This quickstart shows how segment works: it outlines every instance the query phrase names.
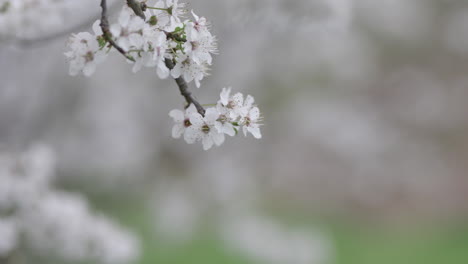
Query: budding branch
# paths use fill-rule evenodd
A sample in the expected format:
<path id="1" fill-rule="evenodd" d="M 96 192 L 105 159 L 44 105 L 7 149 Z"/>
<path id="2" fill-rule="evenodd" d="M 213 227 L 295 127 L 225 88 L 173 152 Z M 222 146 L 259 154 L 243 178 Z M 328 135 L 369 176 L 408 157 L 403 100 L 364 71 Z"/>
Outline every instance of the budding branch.
<path id="1" fill-rule="evenodd" d="M 109 23 L 107 15 L 107 4 L 106 0 L 101 0 L 101 21 L 100 26 L 103 32 L 103 36 L 106 41 L 119 52 L 129 60 L 135 62 L 135 59 L 130 55 L 112 39 L 112 35 L 109 28 Z M 181 94 L 185 99 L 187 103 L 186 107 L 187 109 L 192 103 L 203 117 L 206 111 L 203 106 L 193 97 L 191 93 L 188 89 L 188 84 L 181 75 L 179 78 L 174 78 L 177 84 Z M 146 18 L 140 3 L 134 0 L 127 0 L 127 5 L 132 9 L 135 14 L 145 20 Z M 171 71 L 174 67 L 174 62 L 170 59 L 165 59 L 165 64 Z"/>

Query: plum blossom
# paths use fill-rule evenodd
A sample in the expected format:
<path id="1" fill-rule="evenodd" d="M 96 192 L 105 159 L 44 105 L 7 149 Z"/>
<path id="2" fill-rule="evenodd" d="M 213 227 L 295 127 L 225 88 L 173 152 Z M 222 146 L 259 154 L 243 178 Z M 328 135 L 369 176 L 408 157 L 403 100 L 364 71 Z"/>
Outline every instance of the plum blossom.
<path id="1" fill-rule="evenodd" d="M 191 22 L 187 23 L 186 29 L 187 35 L 187 42 L 185 42 L 184 47 L 185 52 L 190 55 L 193 60 L 198 64 L 206 63 L 211 66 L 212 62 L 212 58 L 211 54 L 217 54 L 217 46 L 216 39 L 208 30 L 206 26 L 206 19 L 197 17 L 192 11 L 193 16 L 196 18 L 195 22 Z"/>
<path id="2" fill-rule="evenodd" d="M 152 10 L 154 14 L 158 21 L 158 26 L 162 29 L 169 32 L 173 31 L 178 27 L 184 26 L 181 21 L 181 17 L 187 12 L 184 10 L 185 4 L 183 3 L 178 3 L 178 0 L 167 0 L 165 1 L 161 0 L 156 3 L 154 7 L 157 8 Z"/>
<path id="3" fill-rule="evenodd" d="M 260 130 L 260 126 L 258 122 L 260 121 L 260 112 L 258 108 L 259 107 L 254 107 L 249 110 L 249 111 L 247 115 L 242 117 L 240 121 L 243 126 L 243 132 L 246 137 L 248 132 L 252 134 L 255 138 L 260 139 L 262 136 Z"/>
<path id="4" fill-rule="evenodd" d="M 220 95 L 220 99 L 217 104 L 217 108 L 220 113 L 224 116 L 232 120 L 233 120 L 242 115 L 246 115 L 248 111 L 244 106 L 244 99 L 243 94 L 237 93 L 230 97 L 231 88 L 223 88 Z"/>
<path id="5" fill-rule="evenodd" d="M 155 67 L 159 78 L 164 79 L 170 76 L 176 80 L 180 90 L 190 105 L 186 110 L 173 110 L 168 114 L 173 120 L 172 137 L 179 138 L 183 135 L 186 142 L 190 144 L 201 141 L 204 149 L 208 151 L 213 145 L 220 146 L 225 141 L 225 135 L 234 136 L 242 129 L 245 136 L 248 132 L 258 139 L 262 137 L 260 130 L 260 110 L 254 103 L 254 99 L 250 94 L 246 97 L 241 93 L 231 94 L 231 88 L 223 88 L 218 101 L 214 106 L 205 110 L 201 106 L 193 97 L 187 96 L 185 84 L 181 80 L 187 83 L 194 82 L 196 87 L 200 88 L 201 82 L 208 74 L 209 67 L 213 61 L 212 55 L 217 54 L 217 42 L 216 37 L 212 35 L 206 18 L 197 15 L 192 11 L 192 19 L 185 19 L 185 5 L 177 0 L 159 0 L 153 6 L 145 5 L 145 19 L 138 16 L 128 7 L 124 6 L 119 15 L 117 23 L 111 24 L 109 30 L 112 36 L 103 35 L 99 20 L 93 24 L 94 35 L 84 32 L 72 35 L 68 45 L 71 50 L 64 54 L 70 59 L 70 74 L 75 75 L 82 71 L 85 76 L 89 76 L 95 71 L 96 65 L 102 61 L 111 50 L 117 50 L 127 58 L 127 62 L 133 63 L 132 71 L 136 72 L 145 67 Z"/>
<path id="6" fill-rule="evenodd" d="M 121 12 L 118 19 L 118 23 L 110 25 L 110 32 L 112 33 L 113 37 L 117 38 L 117 44 L 126 51 L 130 50 L 130 48 L 141 49 L 145 43 L 145 39 L 143 35 L 144 29 L 149 26 L 143 19 L 133 14 L 131 9 L 127 7 L 124 7 Z"/>
<path id="7" fill-rule="evenodd" d="M 193 10 L 191 11 L 193 18 L 194 16 L 194 21 L 189 23 L 187 23 L 187 30 L 186 28 L 188 38 L 192 39 L 196 39 L 198 38 L 201 33 L 201 35 L 208 34 L 212 35 L 209 31 L 209 25 L 205 17 L 200 17 L 195 14 Z"/>
<path id="8" fill-rule="evenodd" d="M 200 81 L 207 75 L 208 68 L 206 64 L 197 64 L 191 57 L 184 54 L 180 54 L 177 58 L 177 62 L 175 66 L 171 72 L 172 77 L 176 78 L 183 77 L 186 82 L 194 81 L 198 89 L 201 85 Z"/>
<path id="9" fill-rule="evenodd" d="M 98 64 L 102 63 L 105 59 L 107 55 L 104 51 L 100 50 L 99 44 L 95 36 L 87 32 L 83 32 L 72 35 L 68 42 L 68 46 L 71 50 L 65 53 L 65 55 L 69 61 L 70 65 L 69 70 L 70 75 L 75 76 L 81 72 L 88 77 L 92 75 L 95 71 Z"/>
<path id="10" fill-rule="evenodd" d="M 216 105 L 216 107 L 208 108 L 204 116 L 196 111 L 198 110 L 192 105 L 184 112 L 180 110 L 172 110 L 169 114 L 174 120 L 175 123 L 172 132 L 172 136 L 179 139 L 183 133 L 186 142 L 192 144 L 198 141 L 202 141 L 204 150 L 208 150 L 215 144 L 219 147 L 225 140 L 224 134 L 231 136 L 235 136 L 241 128 L 245 136 L 250 132 L 257 140 L 262 137 L 260 130 L 260 113 L 259 108 L 254 105 L 254 98 L 249 95 L 243 100 L 244 97 L 242 93 L 237 93 L 233 96 L 230 96 L 231 88 L 223 88 L 220 95 L 220 99 Z"/>
<path id="11" fill-rule="evenodd" d="M 176 109 L 172 110 L 169 114 L 170 117 L 172 117 L 175 123 L 172 130 L 172 137 L 175 138 L 179 138 L 183 135 L 186 130 L 186 128 L 192 125 L 190 121 L 190 116 L 198 111 L 196 109 L 192 103 L 184 112 L 180 110 Z"/>
<path id="12" fill-rule="evenodd" d="M 219 132 L 216 128 L 218 121 L 219 114 L 215 108 L 207 109 L 204 117 L 198 113 L 194 113 L 190 115 L 190 120 L 191 126 L 187 127 L 184 137 L 185 141 L 189 144 L 193 144 L 197 141 L 202 141 L 204 151 L 205 150 L 209 150 L 215 143 L 218 147 L 223 143 L 225 139 L 224 134 Z"/>

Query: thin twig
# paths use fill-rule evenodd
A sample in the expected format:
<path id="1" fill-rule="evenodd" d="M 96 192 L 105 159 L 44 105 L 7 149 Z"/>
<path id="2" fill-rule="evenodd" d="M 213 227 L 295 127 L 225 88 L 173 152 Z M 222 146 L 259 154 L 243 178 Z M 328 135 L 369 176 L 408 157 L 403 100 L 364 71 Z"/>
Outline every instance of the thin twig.
<path id="1" fill-rule="evenodd" d="M 140 17 L 144 20 L 146 20 L 146 19 L 145 15 L 143 11 L 142 4 L 134 0 L 127 0 L 127 5 L 133 10 L 136 15 Z"/>
<path id="2" fill-rule="evenodd" d="M 111 33 L 109 29 L 109 24 L 107 16 L 107 11 L 106 0 L 101 0 L 102 16 L 100 25 L 103 32 L 103 35 L 107 42 L 119 51 L 123 55 L 128 59 L 135 62 L 134 58 L 132 57 L 124 50 L 113 41 Z M 181 94 L 185 99 L 187 103 L 187 107 L 193 104 L 196 108 L 198 112 L 203 116 L 205 115 L 205 110 L 203 106 L 193 97 L 191 93 L 188 89 L 188 85 L 182 76 L 175 79 Z M 127 0 L 127 5 L 133 10 L 135 14 L 145 20 L 145 16 L 142 10 L 142 6 L 134 0 Z M 171 71 L 174 67 L 174 62 L 170 59 L 166 59 L 165 62 L 166 65 Z"/>
<path id="3" fill-rule="evenodd" d="M 112 46 L 129 60 L 135 62 L 135 59 L 131 56 L 121 47 L 112 39 L 112 35 L 109 28 L 109 22 L 107 16 L 107 5 L 106 0 L 101 0 L 101 6 L 102 10 L 101 17 L 101 21 L 100 26 L 103 32 L 103 36 L 106 41 Z"/>
<path id="4" fill-rule="evenodd" d="M 191 93 L 188 89 L 188 86 L 186 82 L 181 75 L 179 78 L 175 78 L 175 80 L 179 88 L 181 94 L 185 99 L 187 103 L 187 108 L 191 104 L 193 104 L 196 108 L 199 114 L 200 113 L 203 117 L 205 114 L 205 110 L 203 106 L 193 97 Z M 165 62 L 166 66 L 171 70 L 174 68 L 174 64 L 172 60 L 170 59 L 166 59 Z"/>

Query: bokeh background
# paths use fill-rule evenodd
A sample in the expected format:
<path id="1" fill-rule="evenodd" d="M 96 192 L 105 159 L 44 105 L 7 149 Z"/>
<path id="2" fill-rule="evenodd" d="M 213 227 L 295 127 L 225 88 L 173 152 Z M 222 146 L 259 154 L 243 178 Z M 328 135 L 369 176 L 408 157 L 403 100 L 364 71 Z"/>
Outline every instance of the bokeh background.
<path id="1" fill-rule="evenodd" d="M 173 80 L 159 80 L 152 68 L 133 74 L 130 66 L 117 53 L 110 57 L 91 78 L 69 76 L 64 54 L 67 35 L 58 33 L 71 29 L 77 31 L 90 30 L 92 21 L 99 13 L 98 1 L 84 1 L 69 13 L 62 28 L 6 39 L 0 45 L 0 143 L 6 153 L 22 152 L 37 144 L 43 144 L 56 154 L 54 187 L 86 196 L 92 210 L 108 215 L 140 239 L 140 256 L 135 263 L 148 264 L 216 263 L 249 264 L 383 264 L 387 263 L 416 264 L 468 264 L 468 2 L 464 0 L 192 0 L 187 7 L 208 18 L 219 41 L 219 51 L 209 77 L 204 80 L 200 89 L 191 88 L 201 103 L 215 103 L 222 88 L 229 87 L 255 97 L 264 118 L 261 141 L 241 136 L 228 139 L 223 146 L 205 152 L 200 145 L 187 145 L 184 141 L 171 138 L 172 121 L 168 115 L 169 111 L 184 105 Z M 114 16 L 123 1 L 111 1 Z"/>

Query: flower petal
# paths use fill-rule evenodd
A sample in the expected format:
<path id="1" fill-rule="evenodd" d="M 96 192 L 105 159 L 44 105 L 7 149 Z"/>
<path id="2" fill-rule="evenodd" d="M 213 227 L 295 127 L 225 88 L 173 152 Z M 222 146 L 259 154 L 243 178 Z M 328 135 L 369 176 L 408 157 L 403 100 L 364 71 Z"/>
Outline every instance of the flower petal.
<path id="1" fill-rule="evenodd" d="M 251 121 L 255 122 L 259 119 L 260 115 L 260 112 L 258 107 L 256 107 L 252 108 L 249 112 L 249 116 L 251 120 Z"/>
<path id="2" fill-rule="evenodd" d="M 225 137 L 223 133 L 220 133 L 214 130 L 210 133 L 211 135 L 211 137 L 214 142 L 217 146 L 219 146 L 224 143 L 225 139 Z"/>
<path id="3" fill-rule="evenodd" d="M 202 140 L 203 148 L 204 150 L 208 150 L 213 146 L 213 142 L 212 138 L 208 136 L 204 136 Z"/>
<path id="4" fill-rule="evenodd" d="M 202 135 L 202 132 L 198 129 L 193 126 L 191 126 L 185 129 L 184 137 L 184 140 L 189 144 L 193 144 L 197 141 L 201 139 Z"/>
<path id="5" fill-rule="evenodd" d="M 260 130 L 260 128 L 258 127 L 249 127 L 247 128 L 250 133 L 257 139 L 261 139 L 262 137 Z"/>
<path id="6" fill-rule="evenodd" d="M 185 128 L 183 124 L 175 124 L 172 129 L 172 137 L 177 139 L 181 137 L 185 130 Z"/>
<path id="7" fill-rule="evenodd" d="M 219 113 L 216 108 L 207 108 L 205 114 L 205 120 L 207 124 L 214 125 L 216 121 L 219 117 L 220 114 Z"/>
<path id="8" fill-rule="evenodd" d="M 202 116 L 198 113 L 192 113 L 189 117 L 190 121 L 194 126 L 200 127 L 206 124 Z"/>
<path id="9" fill-rule="evenodd" d="M 174 122 L 178 123 L 182 123 L 183 122 L 185 118 L 184 114 L 181 110 L 175 109 L 171 111 L 170 110 L 169 116 L 173 118 Z"/>

